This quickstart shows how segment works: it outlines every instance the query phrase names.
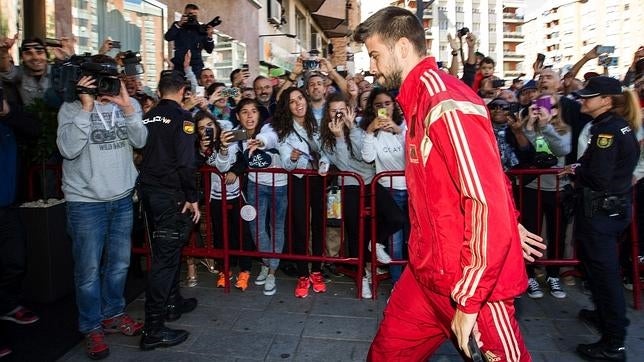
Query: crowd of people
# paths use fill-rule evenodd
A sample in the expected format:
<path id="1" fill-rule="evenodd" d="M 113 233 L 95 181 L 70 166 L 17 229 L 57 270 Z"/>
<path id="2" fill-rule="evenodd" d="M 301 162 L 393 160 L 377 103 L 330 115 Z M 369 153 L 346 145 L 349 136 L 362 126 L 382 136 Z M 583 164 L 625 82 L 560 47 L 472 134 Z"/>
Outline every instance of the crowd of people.
<path id="1" fill-rule="evenodd" d="M 538 267 L 524 263 L 542 255 L 540 237 L 530 232 L 544 231 L 547 259 L 562 259 L 574 246 L 565 240 L 579 240 L 578 252 L 597 310 L 583 310 L 579 317 L 598 326 L 603 338 L 597 343 L 577 347 L 582 356 L 622 358 L 627 323 L 619 260 L 614 246 L 630 221 L 630 187 L 638 187 L 640 199 L 644 195 L 641 114 L 644 97 L 644 47 L 639 48 L 623 81 L 588 72 L 581 81 L 576 76 L 584 63 L 599 56 L 595 46 L 566 75 L 535 62 L 532 80 L 516 80 L 507 88 L 494 75 L 495 60 L 478 53 L 475 33 L 462 34 L 468 47 L 467 59 L 459 59 L 455 40 L 451 67 L 443 72 L 426 52 L 424 34 L 413 14 L 398 8 L 384 8 L 358 27 L 354 40 L 365 43 L 371 58 L 371 75 L 338 73 L 329 60 L 314 54 L 298 56 L 292 71 L 282 78 L 252 76 L 246 65 L 232 71 L 228 80 L 216 79 L 212 70 L 204 66 L 200 52 L 213 50 L 212 35 L 216 22 L 198 24 L 199 8 L 189 3 L 182 18 L 170 26 L 165 39 L 174 42 L 173 69 L 162 71 L 155 93 L 143 85 L 138 75 L 108 75 L 119 84 L 109 92 L 91 71 L 74 81 L 75 101 L 65 101 L 54 85 L 53 68 L 45 43 L 37 37 L 21 41 L 19 65 L 8 55 L 17 38 L 0 38 L 0 77 L 5 96 L 0 98 L 0 130 L 3 135 L 0 157 L 10 170 L 0 188 L 3 281 L 1 290 L 0 319 L 28 325 L 39 318 L 19 302 L 21 277 L 24 273 L 24 243 L 16 210 L 19 157 L 16 144 L 32 142 L 38 135 L 38 121 L 27 109 L 39 99 L 59 110 L 56 143 L 62 159 L 62 185 L 75 264 L 74 274 L 80 331 L 86 336 L 88 357 L 99 360 L 110 354 L 104 333 L 143 334 L 140 345 L 145 350 L 180 344 L 189 334 L 164 325 L 197 308 L 197 299 L 182 297 L 180 288 L 198 285 L 198 264 L 217 274 L 216 287 L 224 287 L 229 279 L 242 292 L 253 282 L 269 297 L 278 291 L 277 271 L 284 263 L 276 254 L 287 252 L 302 255 L 356 257 L 374 252 L 379 265 L 409 258 L 411 269 L 392 264 L 388 269 L 396 288 L 369 356 L 370 360 L 390 360 L 397 357 L 426 358 L 453 332 L 459 348 L 469 357 L 468 340 L 475 323 L 486 354 L 517 360 L 529 358 L 514 319 L 512 299 L 525 291 L 530 298 L 544 298 Z M 123 293 L 130 257 L 135 202 L 141 202 L 150 231 L 152 258 L 146 291 L 145 324 L 126 315 Z M 181 251 L 198 223 L 211 223 L 213 248 L 222 249 L 226 238 L 231 249 L 275 254 L 260 260 L 259 274 L 251 277 L 253 258 L 241 255 L 230 258 L 234 275 L 218 271 L 212 259 L 187 258 L 187 280 L 181 285 Z M 331 184 L 341 186 L 346 251 L 325 238 L 327 188 Z M 295 261 L 296 298 L 327 291 L 325 265 L 320 262 Z M 559 268 L 550 266 L 545 269 L 545 285 L 553 298 L 566 298 L 565 284 L 575 283 L 573 276 L 562 280 Z M 367 226 L 360 244 L 359 223 L 372 188 L 376 193 L 377 236 Z M 86 60 L 103 68 L 120 69 L 120 55 L 109 57 L 113 44 L 108 38 L 97 54 Z M 527 168 L 563 170 L 510 183 L 504 173 Z M 203 165 L 213 166 L 209 195 L 199 195 L 196 172 Z M 74 54 L 72 42 L 51 51 L 59 63 Z M 362 297 L 371 298 L 371 275 L 369 266 L 362 278 Z M 375 175 L 389 171 L 406 171 L 405 176 L 382 177 L 371 187 Z M 210 201 L 210 221 L 201 216 L 204 197 Z M 497 332 L 501 327 L 515 331 L 512 342 Z M 397 330 L 419 330 L 402 337 Z M 435 327 L 417 329 L 418 322 Z M 562 206 L 562 194 L 571 195 Z"/>

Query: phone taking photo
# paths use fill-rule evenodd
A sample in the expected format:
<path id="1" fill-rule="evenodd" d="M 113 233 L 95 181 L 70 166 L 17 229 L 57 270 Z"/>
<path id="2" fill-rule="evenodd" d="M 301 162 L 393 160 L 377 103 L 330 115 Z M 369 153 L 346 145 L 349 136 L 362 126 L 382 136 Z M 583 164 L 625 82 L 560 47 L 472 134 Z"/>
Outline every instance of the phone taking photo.
<path id="1" fill-rule="evenodd" d="M 543 96 L 539 98 L 538 98 L 533 102 L 536 106 L 545 108 L 548 112 L 550 112 L 552 108 L 551 96 Z"/>
<path id="2" fill-rule="evenodd" d="M 246 130 L 247 129 L 237 129 L 229 131 L 234 135 L 233 136 L 231 140 L 231 142 L 241 141 L 249 139 L 248 138 L 248 134 Z"/>
<path id="3" fill-rule="evenodd" d="M 377 111 L 377 115 L 378 117 L 387 118 L 388 114 L 388 112 L 386 108 L 378 108 Z"/>
<path id="4" fill-rule="evenodd" d="M 206 140 L 212 142 L 214 138 L 214 129 L 209 127 L 204 129 L 204 140 Z"/>
<path id="5" fill-rule="evenodd" d="M 197 97 L 204 97 L 205 95 L 205 87 L 203 86 L 196 86 L 195 93 Z"/>

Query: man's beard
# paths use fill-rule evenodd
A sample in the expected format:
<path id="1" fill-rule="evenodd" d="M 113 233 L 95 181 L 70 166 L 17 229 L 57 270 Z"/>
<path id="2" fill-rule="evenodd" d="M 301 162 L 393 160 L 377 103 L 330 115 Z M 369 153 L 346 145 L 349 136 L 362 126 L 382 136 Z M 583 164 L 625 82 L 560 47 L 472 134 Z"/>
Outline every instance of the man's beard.
<path id="1" fill-rule="evenodd" d="M 401 87 L 402 81 L 402 70 L 396 59 L 394 57 L 394 62 L 391 68 L 391 73 L 386 75 L 381 73 L 378 78 L 378 83 L 386 89 L 397 89 Z"/>

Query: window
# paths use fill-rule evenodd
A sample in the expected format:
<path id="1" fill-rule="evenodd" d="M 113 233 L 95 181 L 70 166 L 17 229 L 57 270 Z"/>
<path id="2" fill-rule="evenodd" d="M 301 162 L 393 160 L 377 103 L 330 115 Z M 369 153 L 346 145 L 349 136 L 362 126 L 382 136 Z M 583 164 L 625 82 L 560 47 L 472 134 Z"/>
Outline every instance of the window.
<path id="1" fill-rule="evenodd" d="M 296 33 L 298 37 L 300 44 L 308 44 L 309 42 L 307 39 L 307 29 L 306 18 L 301 12 L 297 11 L 295 12 L 296 26 Z"/>
<path id="2" fill-rule="evenodd" d="M 448 28 L 449 23 L 448 20 L 440 20 L 439 25 L 439 29 L 442 30 L 447 30 Z"/>

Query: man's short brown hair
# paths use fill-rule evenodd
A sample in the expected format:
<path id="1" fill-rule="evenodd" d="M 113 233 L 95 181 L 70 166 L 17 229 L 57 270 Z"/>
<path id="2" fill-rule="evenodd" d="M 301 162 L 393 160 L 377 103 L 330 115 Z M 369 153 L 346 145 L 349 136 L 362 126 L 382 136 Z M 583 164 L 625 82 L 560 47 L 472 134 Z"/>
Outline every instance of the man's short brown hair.
<path id="1" fill-rule="evenodd" d="M 426 55 L 427 51 L 425 37 L 425 33 L 422 25 L 413 13 L 408 10 L 394 6 L 389 6 L 378 11 L 359 25 L 354 32 L 353 37 L 355 42 L 363 43 L 369 38 L 375 36 L 379 36 L 386 45 L 391 48 L 401 38 L 407 38 L 413 45 L 417 53 L 422 56 Z"/>

